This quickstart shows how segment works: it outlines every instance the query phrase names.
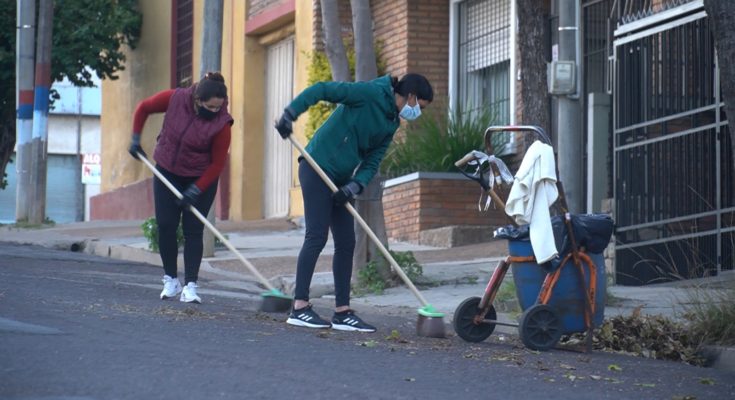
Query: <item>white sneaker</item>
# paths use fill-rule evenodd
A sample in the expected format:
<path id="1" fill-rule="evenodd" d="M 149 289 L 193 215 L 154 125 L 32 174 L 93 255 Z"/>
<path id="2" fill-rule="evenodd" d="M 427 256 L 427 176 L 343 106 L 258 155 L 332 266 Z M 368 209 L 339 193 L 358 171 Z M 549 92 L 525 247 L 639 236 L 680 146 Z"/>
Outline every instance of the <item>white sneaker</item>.
<path id="1" fill-rule="evenodd" d="M 178 278 L 173 278 L 165 274 L 162 281 L 164 285 L 163 290 L 160 295 L 161 300 L 163 300 L 174 297 L 182 292 L 182 287 Z"/>
<path id="2" fill-rule="evenodd" d="M 197 286 L 196 282 L 189 282 L 183 289 L 181 293 L 180 300 L 181 302 L 201 304 L 201 298 L 197 294 L 197 290 L 198 286 Z"/>

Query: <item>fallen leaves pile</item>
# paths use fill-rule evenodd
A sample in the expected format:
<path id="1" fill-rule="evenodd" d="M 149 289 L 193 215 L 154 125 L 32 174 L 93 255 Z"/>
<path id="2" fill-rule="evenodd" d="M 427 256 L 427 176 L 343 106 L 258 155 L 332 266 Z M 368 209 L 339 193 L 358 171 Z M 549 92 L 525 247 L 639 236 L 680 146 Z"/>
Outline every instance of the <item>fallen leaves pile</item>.
<path id="1" fill-rule="evenodd" d="M 630 316 L 616 316 L 605 320 L 599 328 L 595 330 L 593 338 L 593 347 L 598 350 L 634 355 L 649 358 L 684 362 L 689 364 L 701 366 L 707 361 L 697 352 L 701 343 L 699 338 L 691 335 L 686 325 L 662 316 L 642 315 L 639 310 L 635 310 Z M 573 345 L 579 343 L 584 343 L 585 333 L 577 333 L 562 339 L 562 344 Z"/>

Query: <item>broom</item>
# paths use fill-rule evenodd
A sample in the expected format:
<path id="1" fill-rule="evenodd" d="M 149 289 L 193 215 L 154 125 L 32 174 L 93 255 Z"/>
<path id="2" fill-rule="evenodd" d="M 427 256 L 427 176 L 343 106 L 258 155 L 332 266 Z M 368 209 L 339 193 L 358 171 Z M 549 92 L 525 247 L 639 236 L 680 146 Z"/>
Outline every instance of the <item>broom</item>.
<path id="1" fill-rule="evenodd" d="M 292 303 L 292 299 L 276 288 L 263 276 L 259 272 L 209 221 L 206 217 L 201 214 L 195 207 L 192 206 L 188 209 L 235 255 L 268 291 L 261 294 L 262 299 L 259 310 L 266 312 L 284 312 L 290 310 Z M 137 153 L 139 158 L 154 174 L 158 179 L 168 187 L 177 198 L 182 199 L 182 195 L 150 162 L 143 154 Z"/>

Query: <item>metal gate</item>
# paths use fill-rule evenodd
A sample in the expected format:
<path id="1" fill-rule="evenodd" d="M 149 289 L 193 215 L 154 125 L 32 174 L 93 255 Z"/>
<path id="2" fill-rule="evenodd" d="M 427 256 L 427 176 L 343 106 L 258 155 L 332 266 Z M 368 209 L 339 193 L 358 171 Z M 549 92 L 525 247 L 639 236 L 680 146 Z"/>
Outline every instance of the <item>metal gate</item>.
<path id="1" fill-rule="evenodd" d="M 68 223 L 77 221 L 77 212 L 83 208 L 85 204 L 80 204 L 80 197 L 76 191 L 82 187 L 78 182 L 77 170 L 79 166 L 76 155 L 49 154 L 47 161 L 47 180 L 45 210 L 46 217 L 56 223 Z M 0 190 L 0 223 L 15 223 L 17 175 L 15 164 L 10 164 L 6 171 L 7 175 L 8 185 L 5 190 Z"/>
<path id="2" fill-rule="evenodd" d="M 266 218 L 283 217 L 289 213 L 289 197 L 292 180 L 292 150 L 289 141 L 282 140 L 274 130 L 272 121 L 280 117 L 284 107 L 292 100 L 293 76 L 294 41 L 292 37 L 269 47 L 267 51 L 266 76 L 266 94 L 264 171 L 264 200 L 263 213 Z"/>
<path id="3" fill-rule="evenodd" d="M 733 269 L 733 243 L 735 239 L 735 200 L 733 180 L 733 156 L 719 88 L 719 73 L 709 23 L 699 1 L 679 9 L 668 10 L 660 19 L 655 14 L 617 27 L 613 44 L 615 61 L 614 90 L 614 187 L 616 230 L 616 276 L 618 284 L 637 285 L 713 275 L 724 269 Z"/>

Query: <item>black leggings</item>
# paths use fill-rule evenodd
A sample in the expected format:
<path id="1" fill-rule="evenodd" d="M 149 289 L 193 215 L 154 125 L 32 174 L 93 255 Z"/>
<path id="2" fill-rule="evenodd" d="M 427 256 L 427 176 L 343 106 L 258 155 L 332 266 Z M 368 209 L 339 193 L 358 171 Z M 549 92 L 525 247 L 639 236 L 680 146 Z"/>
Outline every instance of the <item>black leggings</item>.
<path id="1" fill-rule="evenodd" d="M 180 220 L 183 228 L 184 245 L 185 284 L 197 281 L 201 261 L 203 253 L 203 234 L 204 224 L 190 212 L 185 211 L 178 205 L 176 196 L 158 178 L 154 178 L 153 188 L 154 192 L 155 215 L 158 227 L 159 248 L 165 274 L 172 277 L 177 277 L 177 271 L 178 245 L 176 235 Z M 208 189 L 201 193 L 195 205 L 196 209 L 206 216 L 214 200 L 217 188 L 217 180 Z M 181 192 L 182 192 L 199 177 L 182 177 L 174 174 L 156 165 L 158 171 Z"/>
<path id="2" fill-rule="evenodd" d="M 306 161 L 299 161 L 299 179 L 301 186 L 304 205 L 306 231 L 304 242 L 298 257 L 297 266 L 295 292 L 295 299 L 308 301 L 310 284 L 315 268 L 317 260 L 327 241 L 330 227 L 335 247 L 332 266 L 335 289 L 335 298 L 336 307 L 349 306 L 350 298 L 350 282 L 352 274 L 352 262 L 355 245 L 354 219 L 345 206 L 333 206 L 332 192 Z"/>

